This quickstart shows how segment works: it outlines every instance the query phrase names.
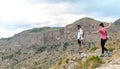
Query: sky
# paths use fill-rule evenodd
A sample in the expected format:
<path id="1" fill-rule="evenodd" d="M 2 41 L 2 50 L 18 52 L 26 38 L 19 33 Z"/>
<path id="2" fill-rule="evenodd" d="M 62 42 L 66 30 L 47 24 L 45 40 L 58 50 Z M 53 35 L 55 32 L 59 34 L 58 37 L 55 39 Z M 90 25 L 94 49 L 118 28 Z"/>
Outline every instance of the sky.
<path id="1" fill-rule="evenodd" d="M 108 22 L 110 21 L 114 21 L 120 18 L 120 13 L 119 15 L 120 10 L 119 8 L 120 4 L 120 0 L 0 0 L 0 38 L 7 38 L 13 36 L 13 35 L 25 30 L 37 27 L 38 28 L 47 26 L 54 27 L 63 27 L 68 24 L 72 23 L 77 20 L 84 17 L 89 17 L 93 18 L 97 20 Z"/>

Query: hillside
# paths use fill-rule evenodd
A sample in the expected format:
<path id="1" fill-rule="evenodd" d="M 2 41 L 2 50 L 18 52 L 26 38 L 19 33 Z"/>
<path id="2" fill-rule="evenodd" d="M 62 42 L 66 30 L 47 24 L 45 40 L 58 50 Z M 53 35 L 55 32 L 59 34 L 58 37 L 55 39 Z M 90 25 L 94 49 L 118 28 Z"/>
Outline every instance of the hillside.
<path id="1" fill-rule="evenodd" d="M 33 69 L 37 68 L 42 69 L 47 69 L 52 66 L 58 61 L 65 58 L 70 54 L 78 53 L 78 49 L 79 50 L 76 38 L 77 32 L 76 26 L 79 24 L 83 26 L 83 28 L 85 31 L 85 36 L 86 43 L 85 48 L 86 50 L 92 47 L 93 46 L 95 46 L 99 39 L 99 35 L 93 35 L 95 34 L 89 35 L 89 31 L 93 31 L 97 29 L 98 29 L 98 23 L 99 25 L 100 21 L 95 20 L 91 18 L 86 17 L 81 19 L 80 19 L 71 24 L 68 25 L 64 27 L 56 28 L 58 27 L 53 28 L 49 27 L 39 28 L 35 28 L 28 30 L 26 30 L 17 34 L 12 37 L 8 38 L 4 38 L 0 39 L 0 68 L 5 69 Z M 120 28 L 118 25 L 114 24 L 113 24 L 108 33 L 110 34 L 112 33 L 116 33 L 118 32 Z M 106 23 L 105 23 L 106 25 L 108 24 Z"/>
<path id="2" fill-rule="evenodd" d="M 120 69 L 120 57 L 119 59 L 120 55 L 120 42 L 119 44 L 120 38 L 119 39 L 120 32 L 119 32 L 115 34 L 111 34 L 113 35 L 109 38 L 107 45 L 107 48 L 112 52 L 112 56 L 110 57 L 105 56 L 104 58 L 99 58 L 98 56 L 100 53 L 100 46 L 94 45 L 96 46 L 91 47 L 88 51 L 83 53 L 80 55 L 79 54 L 69 55 L 64 59 L 61 60 L 56 63 L 57 64 L 52 67 L 48 69 Z M 117 39 L 115 38 L 118 37 Z"/>

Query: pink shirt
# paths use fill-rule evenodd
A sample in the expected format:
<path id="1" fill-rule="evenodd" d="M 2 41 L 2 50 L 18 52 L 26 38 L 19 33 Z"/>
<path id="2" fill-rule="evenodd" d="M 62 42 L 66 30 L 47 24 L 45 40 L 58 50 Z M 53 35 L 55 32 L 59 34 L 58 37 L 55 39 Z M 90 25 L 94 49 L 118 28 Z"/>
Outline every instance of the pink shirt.
<path id="1" fill-rule="evenodd" d="M 100 28 L 99 30 L 101 38 L 102 39 L 107 39 L 107 35 L 106 28 Z"/>

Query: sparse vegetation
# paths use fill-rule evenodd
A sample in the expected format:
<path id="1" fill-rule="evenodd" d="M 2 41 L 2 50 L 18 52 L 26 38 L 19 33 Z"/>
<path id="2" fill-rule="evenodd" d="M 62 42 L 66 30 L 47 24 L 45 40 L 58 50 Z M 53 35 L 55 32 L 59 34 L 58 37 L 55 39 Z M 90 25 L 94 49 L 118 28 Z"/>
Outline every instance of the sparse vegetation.
<path id="1" fill-rule="evenodd" d="M 90 51 L 94 51 L 98 49 L 98 47 L 96 46 L 92 46 L 94 47 L 90 48 Z"/>
<path id="2" fill-rule="evenodd" d="M 20 49 L 16 52 L 14 53 L 20 55 L 21 53 L 21 49 Z"/>
<path id="3" fill-rule="evenodd" d="M 43 46 L 45 47 L 41 47 L 37 48 L 36 53 L 40 53 L 46 50 L 47 47 Z"/>
<path id="4" fill-rule="evenodd" d="M 55 69 L 57 69 L 61 66 L 67 63 L 69 63 L 67 62 L 71 59 L 67 58 L 65 59 L 63 59 L 59 61 Z"/>
<path id="5" fill-rule="evenodd" d="M 115 47 L 113 47 L 109 46 L 111 47 L 107 46 L 107 49 L 111 52 L 113 52 L 115 49 Z"/>
<path id="6" fill-rule="evenodd" d="M 95 69 L 95 68 L 100 66 L 100 65 L 104 64 L 104 61 L 97 56 L 90 56 L 87 60 L 83 65 L 84 65 L 86 69 Z"/>
<path id="7" fill-rule="evenodd" d="M 3 59 L 11 59 L 16 55 L 14 54 L 10 54 L 12 55 L 4 56 Z"/>
<path id="8" fill-rule="evenodd" d="M 60 46 L 60 44 L 55 44 L 51 45 L 50 49 L 53 50 L 54 49 L 58 49 Z"/>
<path id="9" fill-rule="evenodd" d="M 47 31 L 52 30 L 59 29 L 59 27 L 45 27 L 41 28 L 35 28 L 29 31 L 32 32 L 36 32 Z"/>
<path id="10" fill-rule="evenodd" d="M 104 61 L 97 56 L 89 56 L 85 62 L 82 62 L 82 58 L 81 58 L 75 61 L 78 63 L 78 64 L 74 66 L 72 66 L 74 67 L 70 69 L 95 69 L 95 68 L 100 66 L 101 65 L 105 63 Z M 58 65 L 53 69 L 59 69 L 61 66 L 64 67 L 66 63 L 67 64 L 68 63 L 70 59 L 69 58 L 65 58 L 67 59 L 61 60 L 59 63 L 58 61 Z M 65 69 L 66 69 L 66 68 L 65 67 Z"/>
<path id="11" fill-rule="evenodd" d="M 63 51 L 65 51 L 69 45 L 69 43 L 67 42 L 65 42 L 63 47 Z"/>
<path id="12" fill-rule="evenodd" d="M 7 38 L 1 38 L 1 40 L 9 40 L 13 38 L 11 37 Z"/>

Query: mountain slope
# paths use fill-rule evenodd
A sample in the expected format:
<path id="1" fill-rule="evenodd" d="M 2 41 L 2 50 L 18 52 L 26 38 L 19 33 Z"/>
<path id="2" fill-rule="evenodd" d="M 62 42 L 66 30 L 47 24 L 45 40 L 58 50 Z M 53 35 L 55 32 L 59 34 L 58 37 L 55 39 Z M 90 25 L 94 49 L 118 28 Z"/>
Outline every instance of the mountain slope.
<path id="1" fill-rule="evenodd" d="M 120 19 L 118 19 L 114 22 L 116 25 L 120 25 Z"/>
<path id="2" fill-rule="evenodd" d="M 70 24 L 65 27 L 61 28 L 53 28 L 49 27 L 41 28 L 36 28 L 24 31 L 15 35 L 12 37 L 8 38 L 4 38 L 0 40 L 0 60 L 1 62 L 0 67 L 4 69 L 5 68 L 12 68 L 17 69 L 26 68 L 28 69 L 39 68 L 43 69 L 48 68 L 53 65 L 58 61 L 65 58 L 68 54 L 70 54 L 77 53 L 79 49 L 77 42 L 76 36 L 77 34 L 77 30 L 76 28 L 78 24 L 82 25 L 84 30 L 85 30 L 85 34 L 86 46 L 85 44 L 86 49 L 89 49 L 90 47 L 95 45 L 95 41 L 96 42 L 99 40 L 98 35 L 94 35 L 94 34 L 89 35 L 89 31 L 93 31 L 98 29 L 98 23 L 99 25 L 100 21 L 95 20 L 91 18 L 86 17 L 84 18 L 83 18 L 74 22 L 75 23 Z M 108 33 L 115 33 L 119 31 L 118 29 L 120 29 L 118 26 L 113 24 Z"/>
<path id="3" fill-rule="evenodd" d="M 96 46 L 92 47 L 91 49 L 86 52 L 81 54 L 82 55 L 76 54 L 67 56 L 65 59 L 61 60 L 52 67 L 48 69 L 120 69 L 120 57 L 119 59 L 120 55 L 119 56 L 120 52 L 120 42 L 119 44 L 120 38 L 119 39 L 120 32 L 117 33 L 113 34 L 112 35 L 109 39 L 106 47 L 107 47 L 112 53 L 111 57 L 107 57 L 106 54 L 104 58 L 99 58 L 98 56 L 100 53 L 100 47 Z M 115 38 L 118 37 L 117 39 Z"/>

